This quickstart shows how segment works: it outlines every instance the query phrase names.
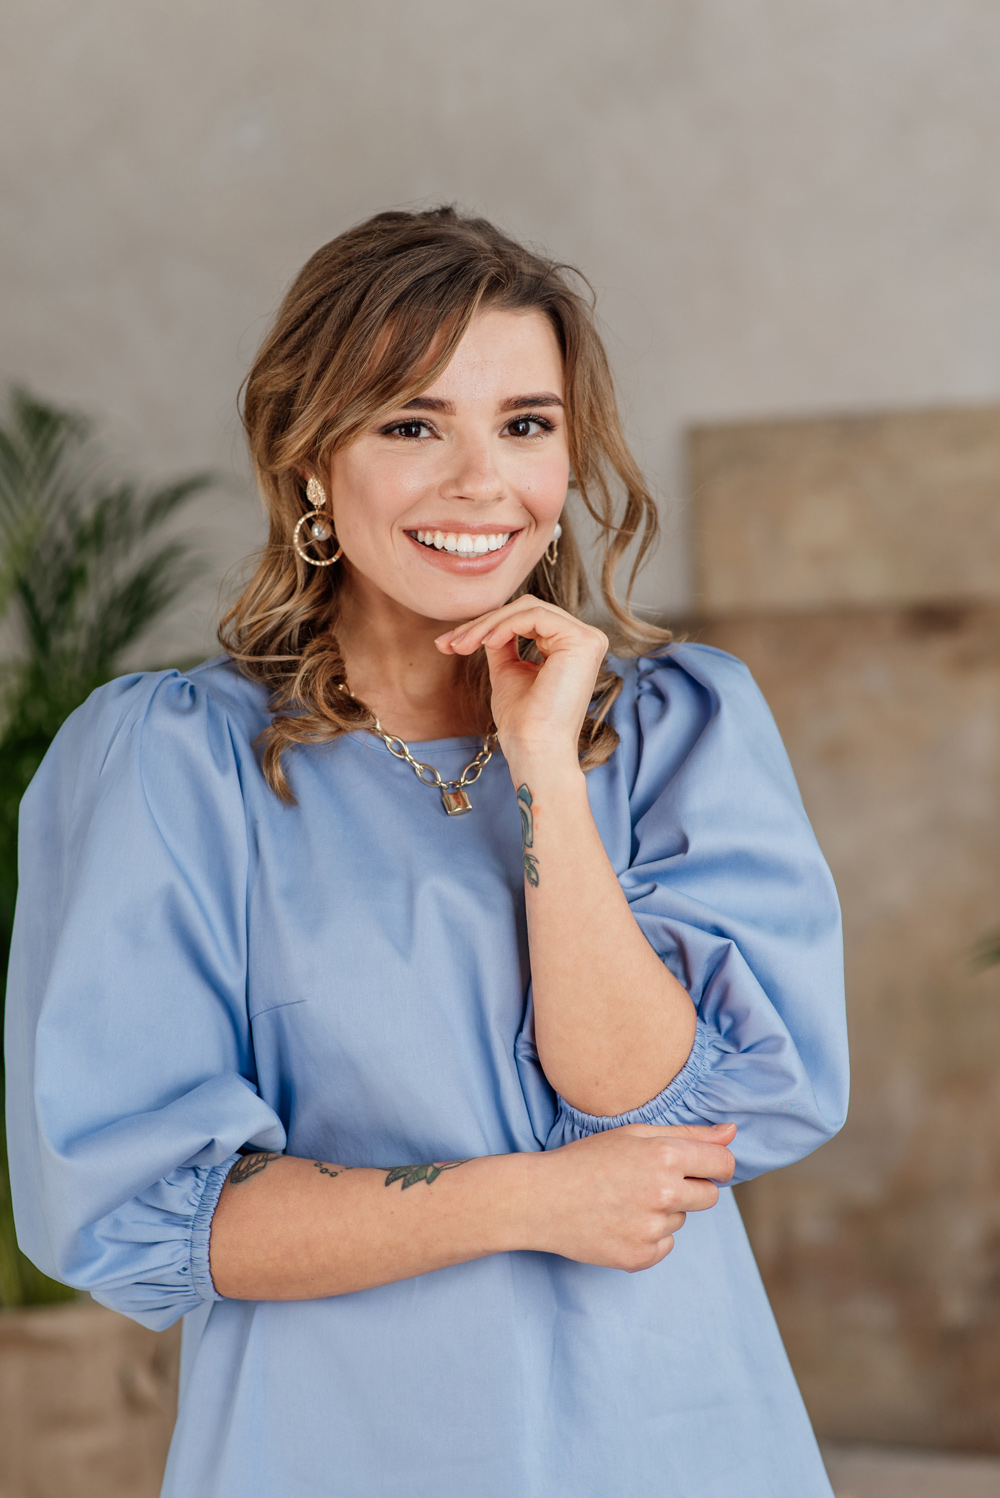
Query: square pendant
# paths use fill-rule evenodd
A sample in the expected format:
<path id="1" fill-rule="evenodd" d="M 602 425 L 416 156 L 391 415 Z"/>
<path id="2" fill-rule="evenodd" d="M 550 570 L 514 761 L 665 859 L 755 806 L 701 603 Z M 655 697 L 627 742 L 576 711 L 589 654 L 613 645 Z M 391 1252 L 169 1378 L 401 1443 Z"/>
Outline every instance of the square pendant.
<path id="1" fill-rule="evenodd" d="M 465 789 L 442 789 L 442 801 L 446 812 L 450 816 L 463 814 L 471 810 L 471 801 Z"/>

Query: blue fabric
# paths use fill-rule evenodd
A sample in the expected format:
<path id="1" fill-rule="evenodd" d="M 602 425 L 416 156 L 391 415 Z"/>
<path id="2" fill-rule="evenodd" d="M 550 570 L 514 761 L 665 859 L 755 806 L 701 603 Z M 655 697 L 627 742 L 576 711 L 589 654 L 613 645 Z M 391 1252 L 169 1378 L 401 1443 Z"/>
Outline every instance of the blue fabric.
<path id="1" fill-rule="evenodd" d="M 18 1237 L 35 1264 L 153 1328 L 186 1316 L 181 1407 L 163 1493 L 170 1498 L 627 1498 L 830 1498 L 828 1484 L 729 1190 L 712 1211 L 691 1216 L 665 1262 L 636 1276 L 533 1252 L 506 1253 L 356 1294 L 300 1303 L 247 1303 L 218 1298 L 207 1267 L 211 1213 L 235 1153 L 247 1145 L 366 1167 L 548 1148 L 619 1123 L 736 1120 L 739 1179 L 792 1162 L 833 1134 L 844 1118 L 847 1070 L 837 901 L 770 715 L 746 668 L 718 650 L 683 644 L 662 660 L 622 663 L 625 686 L 613 713 L 622 741 L 611 761 L 587 776 L 593 814 L 640 926 L 698 1006 L 698 1037 L 686 1067 L 658 1097 L 619 1119 L 589 1117 L 557 1098 L 540 1070 L 533 1042 L 518 812 L 503 757 L 496 754 L 472 793 L 473 814 L 455 819 L 379 741 L 363 733 L 290 757 L 297 806 L 283 806 L 265 785 L 251 745 L 266 721 L 265 696 L 223 657 L 192 672 L 129 675 L 101 689 L 65 724 L 24 800 L 21 881 L 8 998 L 8 1129 Z M 446 774 L 457 774 L 476 742 L 460 738 L 419 747 Z"/>

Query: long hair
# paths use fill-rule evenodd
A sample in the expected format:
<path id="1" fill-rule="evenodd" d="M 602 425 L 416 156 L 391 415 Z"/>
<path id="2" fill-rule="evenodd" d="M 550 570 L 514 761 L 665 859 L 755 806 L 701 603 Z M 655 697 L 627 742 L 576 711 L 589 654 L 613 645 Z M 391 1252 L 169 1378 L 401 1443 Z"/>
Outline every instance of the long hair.
<path id="1" fill-rule="evenodd" d="M 383 212 L 332 240 L 310 257 L 289 290 L 244 384 L 242 416 L 258 481 L 269 513 L 269 535 L 252 576 L 219 628 L 219 641 L 244 673 L 269 688 L 272 718 L 262 737 L 264 774 L 282 800 L 293 799 L 281 762 L 284 751 L 374 725 L 370 709 L 345 691 L 345 667 L 336 636 L 339 567 L 310 568 L 290 543 L 296 523 L 309 510 L 303 474 L 326 475 L 332 456 L 381 416 L 425 390 L 447 365 L 472 318 L 481 310 L 539 311 L 551 321 L 564 361 L 571 488 L 596 524 L 603 549 L 599 585 L 617 648 L 625 655 L 660 649 L 670 633 L 637 619 L 627 606 L 635 576 L 657 534 L 657 511 L 623 435 L 607 358 L 594 322 L 593 305 L 568 280 L 574 271 L 525 249 L 484 219 L 461 216 L 449 206 L 429 212 Z M 578 616 L 587 602 L 586 578 L 569 517 L 564 514 L 556 564 L 541 560 L 521 588 Z M 619 739 L 606 716 L 623 683 L 605 664 L 580 737 L 580 760 L 585 770 L 607 761 Z M 489 722 L 489 679 L 482 651 L 466 661 L 464 686 Z M 615 595 L 615 575 L 623 555 L 633 541 L 637 547 L 624 602 Z"/>

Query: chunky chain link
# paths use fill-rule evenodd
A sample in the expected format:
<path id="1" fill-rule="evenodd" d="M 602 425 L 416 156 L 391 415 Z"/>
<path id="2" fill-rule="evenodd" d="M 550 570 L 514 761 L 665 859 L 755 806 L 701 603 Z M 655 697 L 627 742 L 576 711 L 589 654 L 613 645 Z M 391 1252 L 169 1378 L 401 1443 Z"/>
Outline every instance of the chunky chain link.
<path id="1" fill-rule="evenodd" d="M 492 727 L 485 736 L 480 750 L 463 770 L 458 780 L 444 781 L 434 766 L 418 761 L 410 752 L 408 745 L 398 736 L 388 735 L 377 718 L 373 714 L 374 730 L 395 757 L 408 763 L 422 784 L 435 787 L 443 792 L 456 792 L 477 781 L 492 755 L 498 741 L 495 731 Z M 354 696 L 345 682 L 339 684 L 339 689 L 349 696 Z"/>
<path id="2" fill-rule="evenodd" d="M 444 781 L 438 770 L 432 765 L 418 761 L 411 753 L 407 744 L 399 737 L 386 734 L 378 719 L 374 717 L 374 730 L 395 757 L 408 763 L 421 783 L 447 791 L 459 791 L 476 781 L 491 758 L 497 742 L 495 731 L 488 732 L 479 751 L 464 769 L 457 780 Z"/>

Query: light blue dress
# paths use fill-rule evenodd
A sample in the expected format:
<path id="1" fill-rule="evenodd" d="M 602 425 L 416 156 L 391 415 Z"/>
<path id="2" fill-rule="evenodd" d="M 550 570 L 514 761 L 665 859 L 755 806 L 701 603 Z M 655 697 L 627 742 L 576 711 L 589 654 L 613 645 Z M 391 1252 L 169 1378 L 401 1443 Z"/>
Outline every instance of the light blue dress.
<path id="1" fill-rule="evenodd" d="M 296 807 L 284 806 L 265 785 L 251 745 L 266 722 L 266 697 L 223 657 L 191 672 L 128 675 L 97 691 L 60 732 L 23 803 L 21 884 L 8 999 L 8 1128 L 18 1237 L 35 1264 L 154 1329 L 185 1319 L 180 1411 L 163 1493 L 174 1498 L 829 1498 L 830 1490 L 731 1193 L 687 1222 L 665 1262 L 635 1275 L 535 1252 L 506 1253 L 358 1293 L 293 1304 L 220 1299 L 207 1267 L 211 1216 L 227 1171 L 245 1146 L 358 1166 L 386 1166 L 547 1148 L 636 1119 L 665 1124 L 736 1120 L 738 1180 L 796 1161 L 828 1138 L 844 1119 L 847 1071 L 838 904 L 770 714 L 744 665 L 711 648 L 682 644 L 662 660 L 621 663 L 626 685 L 613 713 L 622 744 L 587 780 L 595 819 L 641 929 L 698 1005 L 697 1043 L 685 1068 L 658 1097 L 623 1118 L 592 1118 L 563 1103 L 546 1083 L 533 1046 L 518 811 L 506 764 L 497 753 L 472 792 L 472 814 L 447 818 L 438 795 L 366 733 L 290 755 Z M 457 775 L 478 742 L 464 737 L 415 746 L 446 775 Z"/>

